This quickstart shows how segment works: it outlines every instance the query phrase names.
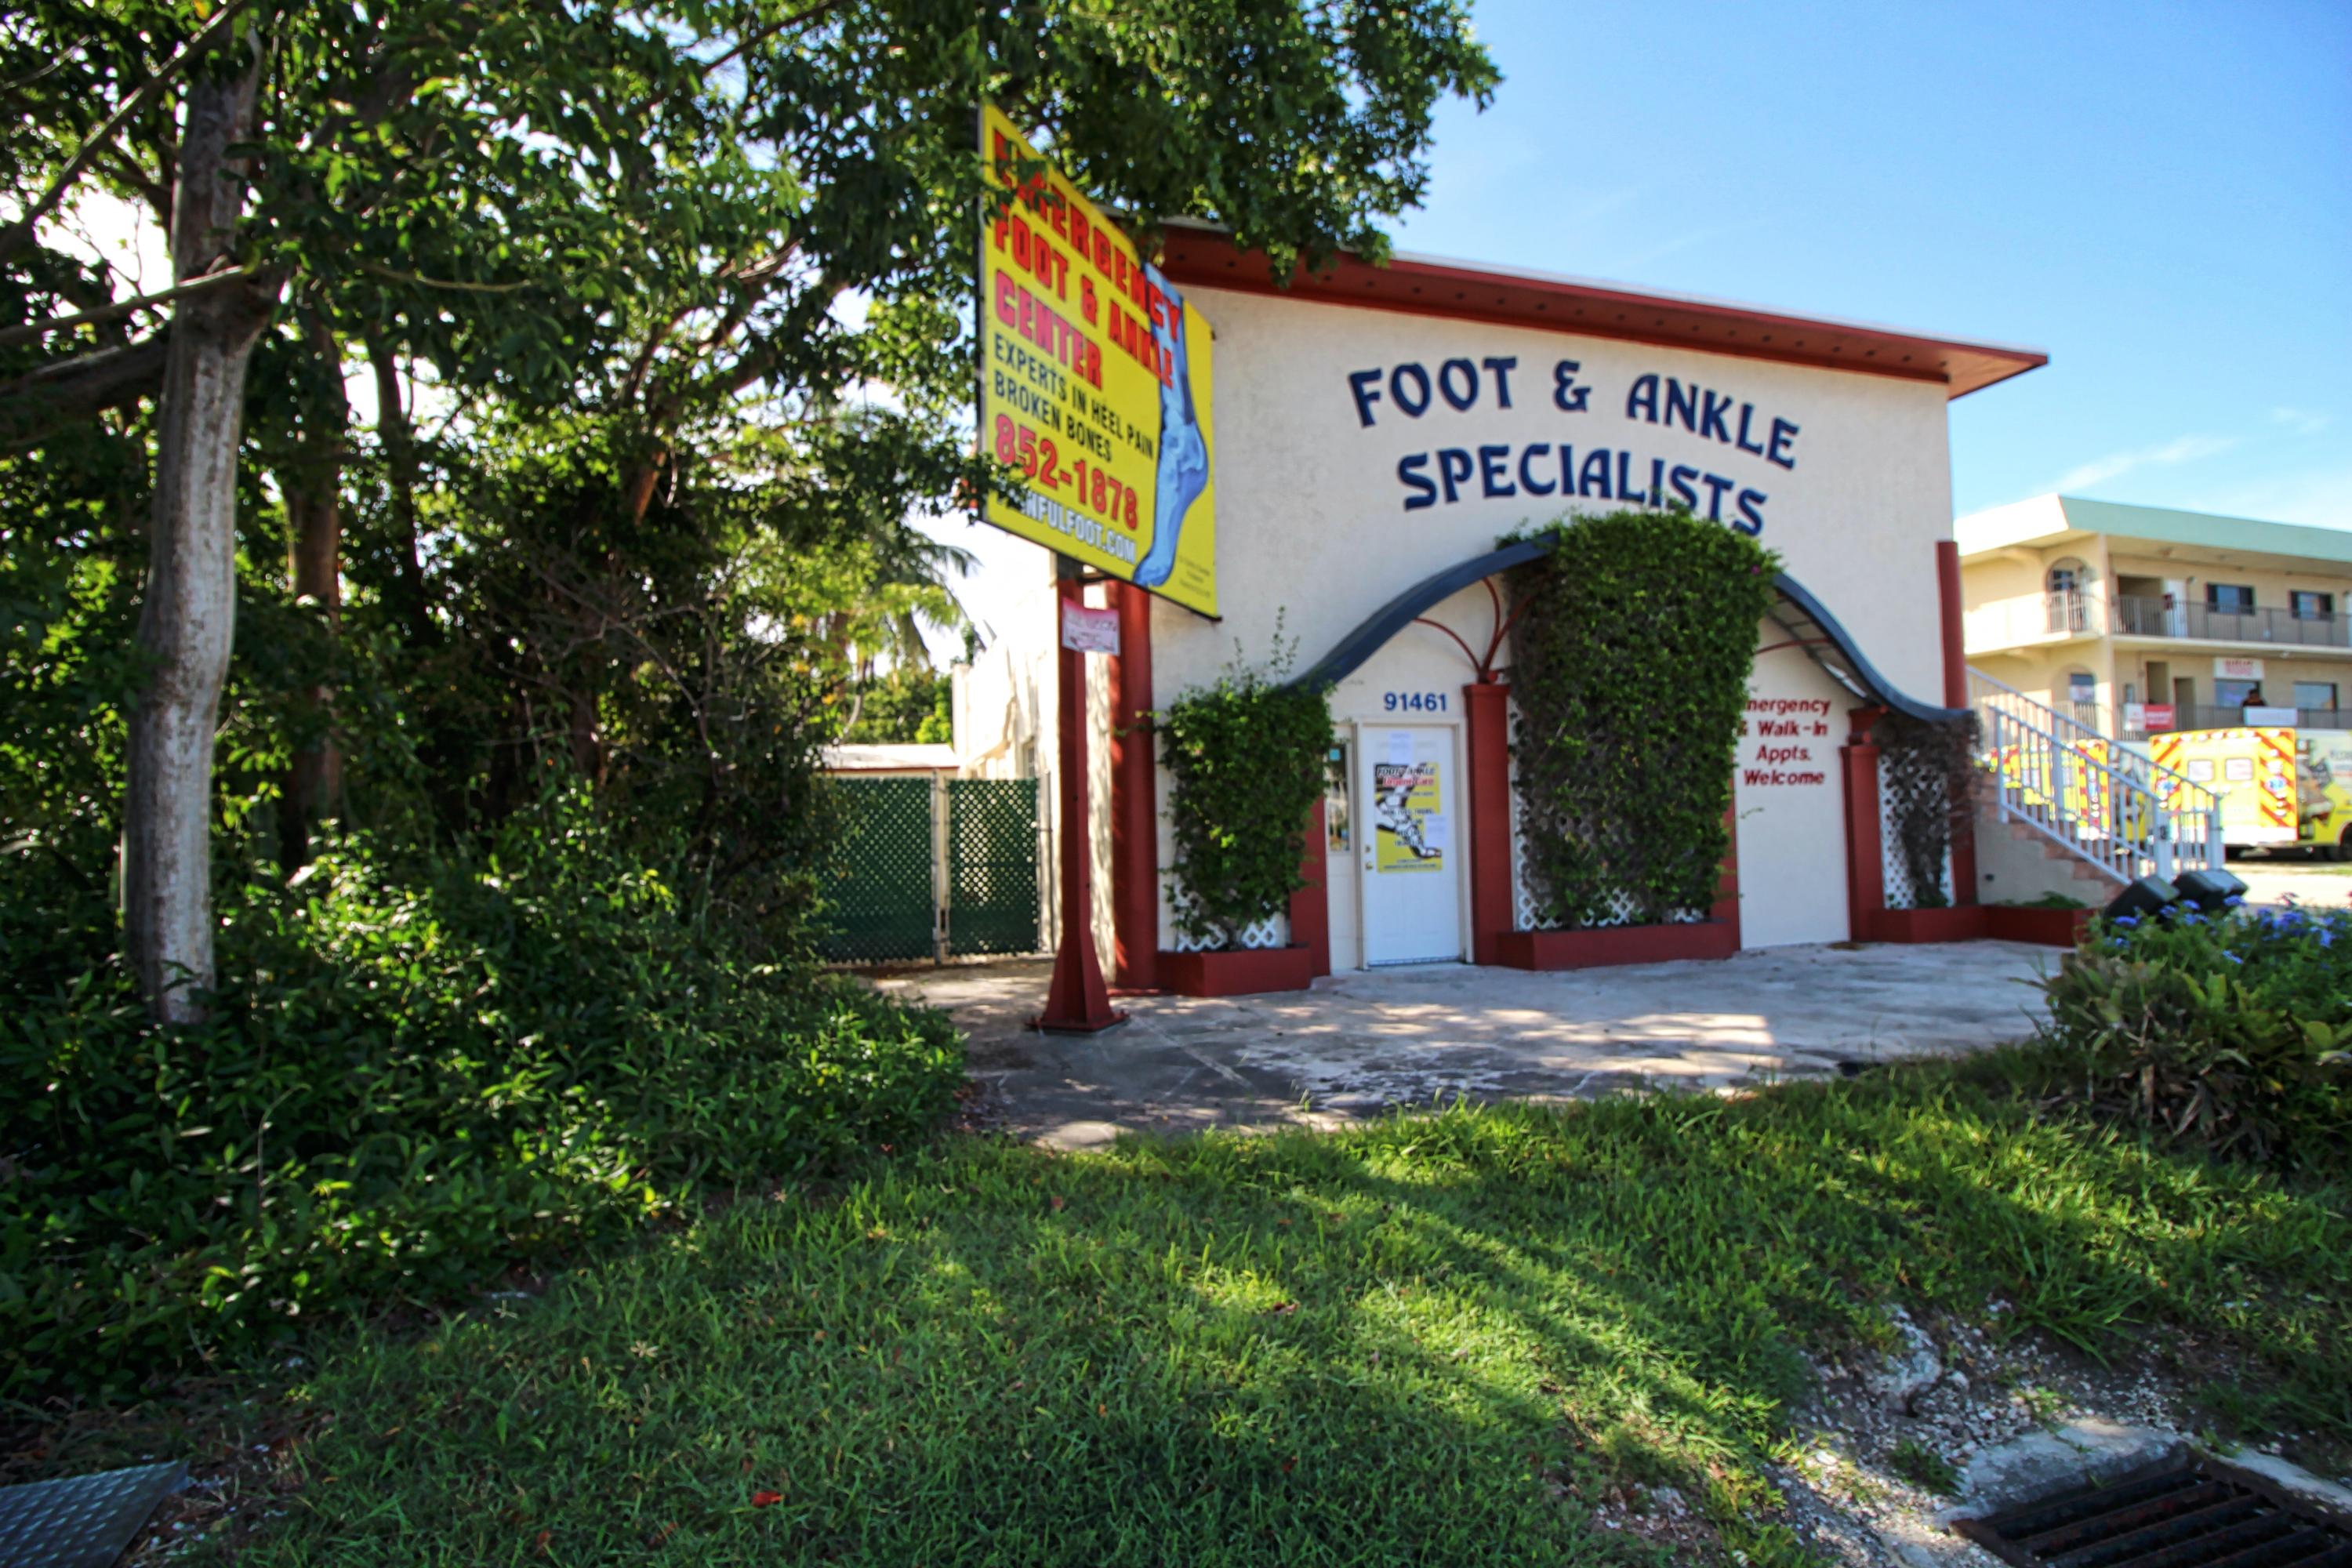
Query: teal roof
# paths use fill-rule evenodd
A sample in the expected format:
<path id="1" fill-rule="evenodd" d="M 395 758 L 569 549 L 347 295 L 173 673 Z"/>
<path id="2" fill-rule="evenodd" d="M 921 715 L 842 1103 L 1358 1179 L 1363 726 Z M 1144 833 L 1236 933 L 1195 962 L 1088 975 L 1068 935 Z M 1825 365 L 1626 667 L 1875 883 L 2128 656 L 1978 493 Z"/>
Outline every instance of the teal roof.
<path id="1" fill-rule="evenodd" d="M 2352 564 L 2352 531 L 2051 495 L 1959 519 L 1953 531 L 1964 554 L 2079 533 Z"/>

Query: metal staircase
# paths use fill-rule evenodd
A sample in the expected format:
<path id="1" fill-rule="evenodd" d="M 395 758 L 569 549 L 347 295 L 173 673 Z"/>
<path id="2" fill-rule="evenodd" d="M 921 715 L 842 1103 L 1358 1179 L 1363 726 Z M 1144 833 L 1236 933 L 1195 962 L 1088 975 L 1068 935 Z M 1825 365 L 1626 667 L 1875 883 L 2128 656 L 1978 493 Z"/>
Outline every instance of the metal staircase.
<path id="1" fill-rule="evenodd" d="M 2098 876 L 2121 886 L 2150 874 L 2166 879 L 2192 868 L 2223 869 L 2224 851 L 2220 798 L 2214 792 L 2099 733 L 2096 730 L 1971 668 L 1969 671 L 1971 706 L 1979 722 L 1977 762 L 2000 822 L 2018 825 Z"/>

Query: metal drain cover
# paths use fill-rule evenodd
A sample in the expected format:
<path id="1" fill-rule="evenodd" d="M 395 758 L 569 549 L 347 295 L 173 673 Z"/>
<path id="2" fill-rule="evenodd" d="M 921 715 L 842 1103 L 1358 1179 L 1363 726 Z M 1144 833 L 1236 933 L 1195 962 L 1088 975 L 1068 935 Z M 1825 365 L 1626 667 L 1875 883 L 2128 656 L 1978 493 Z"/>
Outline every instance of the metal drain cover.
<path id="1" fill-rule="evenodd" d="M 0 1489 L 0 1568 L 110 1568 L 163 1498 L 185 1484 L 186 1465 L 173 1461 Z"/>
<path id="2" fill-rule="evenodd" d="M 2020 1568 L 2340 1568 L 2352 1564 L 2352 1527 L 2248 1473 L 2207 1459 L 2174 1460 L 1990 1517 L 1958 1521 L 1956 1531 Z"/>

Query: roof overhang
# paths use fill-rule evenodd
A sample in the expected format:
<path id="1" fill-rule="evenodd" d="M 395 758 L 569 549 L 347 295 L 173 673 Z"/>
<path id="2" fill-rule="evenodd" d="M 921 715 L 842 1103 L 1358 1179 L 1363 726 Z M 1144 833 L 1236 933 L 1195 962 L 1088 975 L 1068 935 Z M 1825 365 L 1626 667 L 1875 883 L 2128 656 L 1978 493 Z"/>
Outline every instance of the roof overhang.
<path id="1" fill-rule="evenodd" d="M 1225 229 L 1172 218 L 1165 225 L 1162 271 L 1177 284 L 1272 294 L 1318 302 L 1464 319 L 1676 347 L 1709 353 L 1940 384 L 1953 399 L 2048 363 L 2048 353 L 2036 349 L 1930 337 L 1867 323 L 1798 316 L 1701 297 L 1633 290 L 1622 285 L 1399 253 L 1384 265 L 1345 252 L 1320 270 L 1296 269 L 1286 284 L 1279 283 L 1265 253 L 1238 247 Z"/>

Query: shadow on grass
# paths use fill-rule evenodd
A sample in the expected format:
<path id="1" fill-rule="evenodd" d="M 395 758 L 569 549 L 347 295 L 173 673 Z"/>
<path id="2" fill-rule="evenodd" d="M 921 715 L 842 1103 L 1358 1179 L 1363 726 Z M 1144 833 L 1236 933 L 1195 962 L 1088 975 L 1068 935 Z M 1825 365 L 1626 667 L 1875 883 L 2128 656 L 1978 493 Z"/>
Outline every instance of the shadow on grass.
<path id="1" fill-rule="evenodd" d="M 562 1281 L 541 1302 L 497 1304 L 419 1339 L 372 1337 L 345 1345 L 304 1394 L 331 1417 L 287 1524 L 252 1556 L 265 1563 L 1441 1563 L 1639 1562 L 1653 1552 L 1594 1523 L 1589 1499 L 1627 1479 L 1678 1484 L 1754 1562 L 1799 1560 L 1788 1538 L 1756 1523 L 1770 1502 L 1761 1467 L 1806 1376 L 1803 1342 L 1884 1335 L 1884 1300 L 1985 1312 L 2107 1351 L 2165 1325 L 2234 1342 L 2273 1390 L 2276 1417 L 2352 1435 L 2352 1234 L 2340 1188 L 2302 1190 L 2073 1123 L 2037 1121 L 1984 1070 L 1932 1067 L 1738 1100 L 1664 1098 L 1549 1111 L 1498 1107 L 1401 1118 L 1340 1135 L 1133 1142 L 1091 1156 L 967 1142 L 878 1168 L 838 1194 L 751 1204 Z"/>

